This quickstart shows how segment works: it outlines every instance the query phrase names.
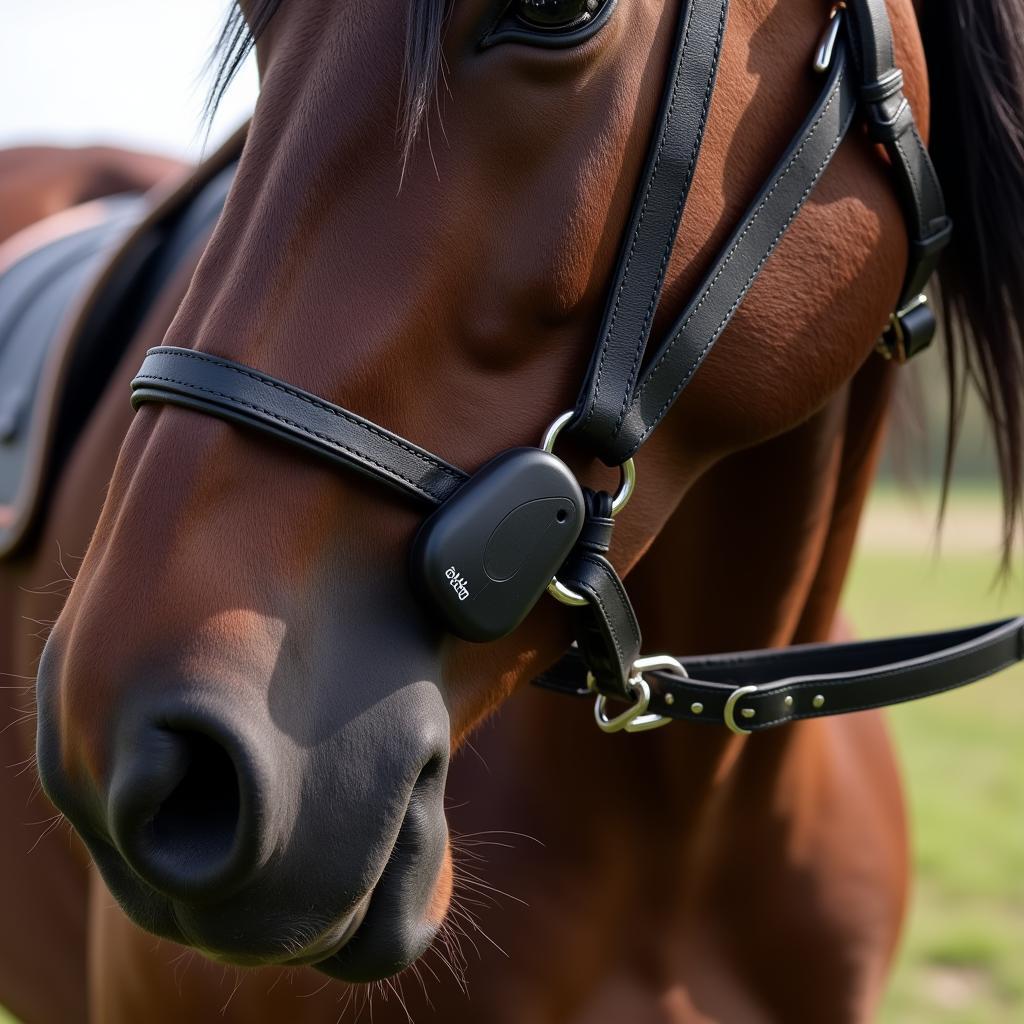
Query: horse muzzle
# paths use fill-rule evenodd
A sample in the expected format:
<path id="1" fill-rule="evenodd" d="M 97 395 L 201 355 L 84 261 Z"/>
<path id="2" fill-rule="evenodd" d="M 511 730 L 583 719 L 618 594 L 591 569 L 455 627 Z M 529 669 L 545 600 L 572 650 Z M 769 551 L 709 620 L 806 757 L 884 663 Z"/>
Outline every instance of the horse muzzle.
<path id="1" fill-rule="evenodd" d="M 447 908 L 450 866 L 443 800 L 449 745 L 447 713 L 437 688 L 426 682 L 413 683 L 325 729 L 310 746 L 282 729 L 264 704 L 227 701 L 221 688 L 170 683 L 132 688 L 111 720 L 109 735 L 89 747 L 61 707 L 59 652 L 48 648 L 39 672 L 39 770 L 45 791 L 81 834 L 112 893 L 130 918 L 142 927 L 227 962 L 249 965 L 312 963 L 334 976 L 357 982 L 385 977 L 406 967 L 429 946 Z"/>

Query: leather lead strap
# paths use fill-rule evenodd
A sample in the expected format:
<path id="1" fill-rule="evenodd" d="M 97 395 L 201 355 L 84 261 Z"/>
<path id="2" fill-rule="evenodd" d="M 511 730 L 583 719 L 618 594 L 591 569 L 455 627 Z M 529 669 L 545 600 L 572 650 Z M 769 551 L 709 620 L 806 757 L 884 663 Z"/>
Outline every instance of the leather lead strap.
<path id="1" fill-rule="evenodd" d="M 882 640 L 837 644 L 818 644 L 679 659 L 688 671 L 689 679 L 658 671 L 645 674 L 652 691 L 649 711 L 669 718 L 737 726 L 737 731 L 756 732 L 788 722 L 889 706 L 954 689 L 1000 671 L 1024 658 L 1024 616 L 968 628 Z M 572 695 L 587 696 L 586 669 L 578 652 L 573 651 L 535 681 L 541 687 Z"/>

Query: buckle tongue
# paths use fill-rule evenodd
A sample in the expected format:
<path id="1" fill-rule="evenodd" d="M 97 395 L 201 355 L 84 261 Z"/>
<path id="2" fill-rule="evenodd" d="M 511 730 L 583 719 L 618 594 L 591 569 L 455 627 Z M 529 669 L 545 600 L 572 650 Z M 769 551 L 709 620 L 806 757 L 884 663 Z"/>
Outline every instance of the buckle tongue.
<path id="1" fill-rule="evenodd" d="M 812 63 L 813 70 L 821 74 L 827 72 L 830 68 L 842 21 L 841 15 L 846 6 L 845 2 L 841 1 L 833 5 L 830 11 L 829 20 L 823 32 Z"/>
<path id="2" fill-rule="evenodd" d="M 755 685 L 738 686 L 729 696 L 724 709 L 724 722 L 731 732 L 738 735 L 749 735 L 751 730 L 744 728 L 737 723 L 735 716 L 738 702 L 744 697 L 757 692 L 759 687 Z M 741 715 L 749 718 L 754 716 L 753 709 L 741 709 Z"/>

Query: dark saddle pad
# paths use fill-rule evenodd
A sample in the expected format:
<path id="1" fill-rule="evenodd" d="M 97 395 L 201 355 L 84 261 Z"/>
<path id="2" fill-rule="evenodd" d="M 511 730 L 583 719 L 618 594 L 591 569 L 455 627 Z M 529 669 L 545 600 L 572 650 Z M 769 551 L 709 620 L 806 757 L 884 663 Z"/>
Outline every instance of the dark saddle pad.
<path id="1" fill-rule="evenodd" d="M 90 205 L 86 225 L 28 250 L 0 273 L 0 558 L 9 557 L 28 540 L 62 465 L 118 362 L 162 288 L 199 240 L 207 238 L 222 210 L 237 163 L 204 166 L 180 190 L 158 202 L 145 195 L 121 195 Z"/>

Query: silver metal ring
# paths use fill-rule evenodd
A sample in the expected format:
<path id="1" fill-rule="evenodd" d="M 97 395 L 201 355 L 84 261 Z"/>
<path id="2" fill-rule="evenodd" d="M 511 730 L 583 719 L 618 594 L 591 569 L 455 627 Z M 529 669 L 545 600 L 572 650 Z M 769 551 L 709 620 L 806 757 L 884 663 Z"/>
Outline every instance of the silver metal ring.
<path id="1" fill-rule="evenodd" d="M 649 671 L 668 671 L 677 675 L 681 678 L 689 678 L 687 670 L 678 659 L 667 655 L 651 655 L 638 658 L 634 662 L 631 669 L 632 678 L 638 679 L 642 678 L 643 673 Z M 670 717 L 654 713 L 639 715 L 631 720 L 625 727 L 626 732 L 642 732 L 658 728 L 674 720 Z"/>
<path id="2" fill-rule="evenodd" d="M 608 699 L 604 694 L 599 694 L 596 699 L 594 707 L 594 717 L 598 728 L 607 733 L 614 733 L 628 729 L 631 723 L 643 715 L 649 705 L 651 694 L 649 684 L 640 676 L 635 676 L 629 680 L 630 688 L 636 698 L 635 703 L 628 707 L 625 711 L 610 720 L 605 713 Z"/>
<path id="3" fill-rule="evenodd" d="M 621 479 L 618 491 L 613 499 L 611 513 L 613 518 L 626 507 L 635 490 L 637 477 L 634 460 L 631 456 L 620 467 Z M 553 453 L 554 447 L 560 434 L 564 429 L 575 417 L 575 410 L 569 410 L 556 418 L 547 429 L 542 437 L 541 449 L 549 453 Z"/>
<path id="4" fill-rule="evenodd" d="M 737 724 L 735 714 L 737 703 L 745 696 L 758 691 L 758 685 L 749 685 L 735 689 L 730 695 L 726 703 L 724 711 L 724 721 L 727 727 L 734 733 L 740 735 L 749 735 L 750 731 Z"/>
<path id="5" fill-rule="evenodd" d="M 560 602 L 571 607 L 582 607 L 588 604 L 588 598 L 584 595 L 580 594 L 563 584 L 554 576 L 547 586 L 547 590 L 550 595 Z"/>
<path id="6" fill-rule="evenodd" d="M 620 466 L 621 478 L 619 490 L 613 499 L 611 513 L 613 518 L 624 508 L 631 498 L 636 486 L 636 470 L 634 460 L 630 458 Z M 563 584 L 556 576 L 552 578 L 547 588 L 549 594 L 561 603 L 571 607 L 584 607 L 588 602 L 588 598 Z M 569 410 L 556 418 L 549 426 L 542 437 L 541 446 L 542 450 L 553 454 L 553 450 L 559 436 L 564 429 L 575 417 L 575 410 Z"/>
<path id="7" fill-rule="evenodd" d="M 628 682 L 631 691 L 637 698 L 634 704 L 614 718 L 608 718 L 606 711 L 608 699 L 604 694 L 597 694 L 594 707 L 595 722 L 602 731 L 608 733 L 623 731 L 630 733 L 649 731 L 667 724 L 672 721 L 670 717 L 647 712 L 651 697 L 650 686 L 642 675 L 647 671 L 670 671 L 683 678 L 688 678 L 687 669 L 676 659 L 667 655 L 653 655 L 638 658 L 633 664 Z M 596 691 L 596 680 L 592 672 L 587 673 L 587 689 Z"/>

